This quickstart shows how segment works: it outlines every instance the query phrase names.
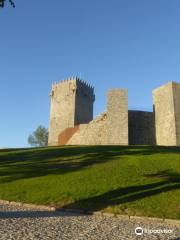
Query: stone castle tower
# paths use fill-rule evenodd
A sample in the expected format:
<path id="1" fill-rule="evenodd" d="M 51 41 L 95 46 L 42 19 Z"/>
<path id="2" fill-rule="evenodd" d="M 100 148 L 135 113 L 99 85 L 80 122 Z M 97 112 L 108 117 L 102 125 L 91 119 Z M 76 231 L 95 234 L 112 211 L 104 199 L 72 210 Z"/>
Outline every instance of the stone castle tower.
<path id="1" fill-rule="evenodd" d="M 52 89 L 50 94 L 51 100 L 50 120 L 49 135 L 48 144 L 49 146 L 58 145 L 58 137 L 61 132 L 68 128 L 72 128 L 77 125 L 89 123 L 93 118 L 93 103 L 95 99 L 94 88 L 85 82 L 75 77 L 68 79 L 52 85 Z"/>
<path id="2" fill-rule="evenodd" d="M 173 82 L 168 82 L 168 83 L 154 90 L 153 93 L 154 106 L 155 114 L 155 121 L 156 137 L 156 141 L 157 145 L 178 146 L 180 146 L 180 84 Z"/>

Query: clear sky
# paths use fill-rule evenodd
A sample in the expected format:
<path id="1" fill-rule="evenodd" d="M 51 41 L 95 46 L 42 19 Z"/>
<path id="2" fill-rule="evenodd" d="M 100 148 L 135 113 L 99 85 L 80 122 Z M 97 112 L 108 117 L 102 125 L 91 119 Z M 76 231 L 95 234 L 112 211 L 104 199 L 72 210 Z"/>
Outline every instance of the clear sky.
<path id="1" fill-rule="evenodd" d="M 55 0 L 51 1 L 35 0 L 16 0 L 16 9 L 12 8 L 7 0 L 5 9 L 0 9 L 0 126 L 0 147 L 20 147 L 27 146 L 27 136 L 40 124 L 49 127 L 49 94 L 52 82 L 76 75 L 89 82 L 95 87 L 96 99 L 94 110 L 95 116 L 106 108 L 106 93 L 109 88 L 127 88 L 129 96 L 129 108 L 152 110 L 152 89 L 172 80 L 179 82 L 180 76 L 180 0 L 174 0 Z"/>

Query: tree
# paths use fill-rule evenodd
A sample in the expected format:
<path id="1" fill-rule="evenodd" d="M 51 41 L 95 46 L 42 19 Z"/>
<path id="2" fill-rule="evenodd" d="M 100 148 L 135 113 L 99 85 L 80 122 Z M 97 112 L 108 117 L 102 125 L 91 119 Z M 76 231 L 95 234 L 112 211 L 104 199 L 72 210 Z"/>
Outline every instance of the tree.
<path id="1" fill-rule="evenodd" d="M 0 0 L 0 7 L 4 7 L 4 4 L 6 0 Z M 10 4 L 15 8 L 15 5 L 13 1 L 11 0 L 9 0 Z"/>
<path id="2" fill-rule="evenodd" d="M 44 147 L 48 145 L 48 129 L 47 129 L 44 127 L 40 125 L 41 126 L 38 126 L 36 130 L 31 134 L 30 134 L 28 138 L 28 142 L 31 146 L 40 147 Z"/>

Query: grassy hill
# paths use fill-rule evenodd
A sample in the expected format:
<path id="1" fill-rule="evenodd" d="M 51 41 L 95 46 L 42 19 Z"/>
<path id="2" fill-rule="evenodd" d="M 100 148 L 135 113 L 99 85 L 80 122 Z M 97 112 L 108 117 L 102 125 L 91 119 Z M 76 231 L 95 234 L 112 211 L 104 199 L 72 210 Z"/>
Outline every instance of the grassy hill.
<path id="1" fill-rule="evenodd" d="M 176 147 L 127 146 L 66 146 L 64 147 L 58 147 L 26 149 L 0 149 L 0 199 L 19 201 L 31 203 L 53 205 L 60 207 L 93 210 L 99 210 L 123 214 L 152 216 L 157 217 L 173 218 L 180 219 L 180 148 Z"/>

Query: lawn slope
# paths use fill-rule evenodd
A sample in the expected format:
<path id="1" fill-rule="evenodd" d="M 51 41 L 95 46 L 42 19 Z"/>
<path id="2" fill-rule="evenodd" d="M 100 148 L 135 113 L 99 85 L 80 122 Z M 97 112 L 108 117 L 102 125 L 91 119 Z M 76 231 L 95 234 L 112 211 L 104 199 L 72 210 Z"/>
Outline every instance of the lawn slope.
<path id="1" fill-rule="evenodd" d="M 173 218 L 180 219 L 180 148 L 176 147 L 127 146 L 67 146 L 63 147 L 59 147 L 20 149 L 0 149 L 0 199 L 19 201 L 30 203 L 53 205 L 58 207 L 84 209 L 96 211 L 98 210 L 123 214 L 138 215 L 142 215 L 154 217 Z"/>

